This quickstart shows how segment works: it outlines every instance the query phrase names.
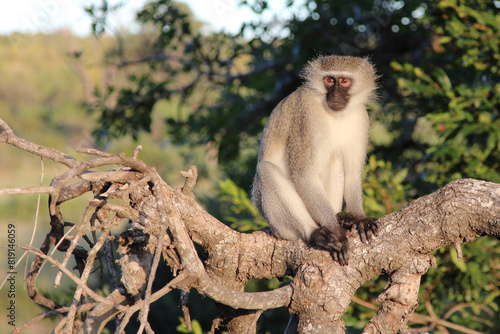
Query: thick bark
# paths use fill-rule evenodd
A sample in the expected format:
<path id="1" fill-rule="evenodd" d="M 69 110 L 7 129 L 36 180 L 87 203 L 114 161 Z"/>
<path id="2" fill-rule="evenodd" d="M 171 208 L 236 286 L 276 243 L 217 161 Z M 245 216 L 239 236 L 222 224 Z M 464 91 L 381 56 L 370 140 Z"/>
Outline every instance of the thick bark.
<path id="1" fill-rule="evenodd" d="M 348 306 L 353 294 L 362 283 L 384 272 L 389 274 L 390 280 L 385 292 L 378 297 L 382 304 L 377 314 L 365 328 L 365 333 L 395 333 L 406 328 L 408 320 L 418 303 L 417 296 L 421 277 L 434 262 L 431 252 L 454 241 L 469 242 L 482 235 L 500 236 L 500 185 L 482 181 L 464 179 L 452 183 L 434 193 L 415 200 L 400 211 L 380 219 L 381 226 L 379 236 L 369 244 L 363 244 L 356 238 L 349 238 L 352 253 L 349 265 L 342 267 L 335 263 L 331 264 L 327 254 L 313 254 L 321 251 L 305 249 L 303 258 L 295 262 L 299 269 L 293 282 L 294 290 L 290 310 L 298 315 L 299 320 L 298 333 L 344 333 L 344 327 L 341 317 Z M 295 256 L 303 253 L 295 251 Z"/>
<path id="2" fill-rule="evenodd" d="M 500 184 L 468 179 L 458 180 L 431 194 L 415 200 L 400 211 L 379 219 L 380 227 L 379 236 L 368 244 L 362 244 L 355 231 L 349 234 L 350 260 L 348 266 L 340 266 L 324 251 L 307 247 L 302 241 L 279 240 L 262 231 L 246 234 L 236 232 L 214 218 L 197 204 L 192 193 L 196 171 L 184 174 L 188 179 L 184 189 L 171 189 L 153 169 L 136 159 L 139 147 L 131 159 L 121 155 L 116 156 L 88 149 L 85 153 L 99 155 L 97 159 L 79 162 L 60 152 L 41 147 L 16 136 L 0 118 L 0 141 L 66 165 L 70 170 L 54 180 L 50 187 L 40 187 L 34 191 L 50 194 L 49 208 L 57 233 L 50 232 L 40 251 L 33 251 L 36 255 L 28 281 L 34 281 L 42 260 L 48 260 L 78 284 L 72 306 L 51 311 L 70 314 L 72 318 L 58 324 L 59 329 L 66 326 L 66 333 L 80 328 L 81 332 L 96 332 L 116 313 L 123 312 L 122 329 L 134 313 L 141 310 L 142 324 L 148 331 L 147 314 L 150 304 L 173 289 L 196 289 L 224 306 L 222 318 L 231 333 L 254 333 L 257 320 L 262 310 L 286 305 L 293 314 L 294 325 L 299 333 L 345 333 L 345 327 L 342 318 L 356 290 L 365 282 L 384 272 L 389 275 L 389 283 L 379 298 L 381 307 L 365 328 L 365 334 L 394 333 L 404 330 L 418 303 L 417 297 L 421 277 L 435 262 L 431 252 L 448 244 L 467 243 L 483 235 L 500 236 Z M 90 290 L 86 283 L 94 261 L 92 257 L 105 242 L 93 243 L 88 251 L 89 257 L 80 269 L 83 273 L 81 280 L 65 267 L 70 253 L 77 255 L 80 239 L 91 233 L 100 232 L 101 238 L 122 218 L 130 220 L 132 229 L 110 239 L 120 243 L 121 285 L 106 298 Z M 86 210 L 77 234 L 65 240 L 64 228 L 68 228 L 59 210 L 60 203 L 81 195 L 86 191 L 93 191 L 95 197 Z M 251 278 L 268 279 L 291 274 L 295 278 L 291 284 L 272 291 L 253 293 L 243 293 L 244 284 Z M 152 293 L 150 289 L 160 251 L 167 263 L 178 276 L 160 291 Z M 52 258 L 47 251 L 59 241 L 58 250 L 68 253 L 62 263 Z M 88 172 L 90 168 L 109 164 L 118 164 L 127 167 L 107 172 Z M 50 300 L 39 298 L 32 283 L 29 294 L 38 302 L 49 307 L 59 307 Z M 92 306 L 93 310 L 83 324 L 74 321 L 75 314 Z M 82 290 L 98 303 L 78 306 Z M 202 262 L 195 249 L 194 242 L 205 249 L 208 258 Z M 33 189 L 0 190 L 0 194 L 33 193 Z M 108 203 L 108 199 L 122 199 L 122 205 Z M 85 180 L 79 183 L 69 184 L 75 176 Z M 127 294 L 128 298 L 116 298 L 117 294 Z"/>
<path id="3" fill-rule="evenodd" d="M 326 252 L 309 248 L 302 243 L 278 240 L 264 233 L 241 234 L 224 227 L 205 212 L 195 207 L 194 203 L 179 206 L 181 215 L 194 240 L 204 246 L 209 254 L 209 258 L 205 263 L 208 274 L 224 278 L 219 281 L 229 287 L 232 282 L 245 282 L 250 278 L 269 278 L 283 275 L 290 272 L 294 272 L 293 294 L 289 310 L 299 316 L 299 332 L 328 333 L 344 333 L 344 325 L 341 317 L 347 308 L 356 289 L 362 284 L 383 272 L 390 274 L 390 281 L 386 290 L 378 299 L 383 302 L 380 310 L 366 328 L 366 333 L 393 333 L 403 330 L 418 303 L 417 296 L 421 277 L 434 262 L 431 252 L 443 246 L 458 241 L 469 242 L 482 235 L 500 236 L 500 185 L 471 179 L 465 179 L 454 182 L 430 195 L 417 199 L 398 212 L 381 218 L 379 236 L 368 244 L 361 243 L 356 235 L 350 235 L 351 259 L 348 266 L 341 266 L 334 262 Z M 233 307 L 245 307 L 234 302 Z"/>

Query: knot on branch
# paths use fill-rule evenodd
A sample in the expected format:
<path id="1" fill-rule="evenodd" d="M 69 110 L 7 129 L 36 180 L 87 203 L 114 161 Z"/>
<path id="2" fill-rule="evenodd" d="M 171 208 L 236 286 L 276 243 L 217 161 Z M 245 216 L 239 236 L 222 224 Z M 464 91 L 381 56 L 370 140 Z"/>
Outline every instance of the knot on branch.
<path id="1" fill-rule="evenodd" d="M 420 274 L 425 274 L 430 267 L 436 268 L 436 261 L 435 257 L 430 254 L 418 254 L 420 255 L 415 255 L 412 259 L 409 269 L 410 274 L 411 273 Z"/>
<path id="2" fill-rule="evenodd" d="M 321 274 L 320 269 L 315 266 L 308 266 L 303 270 L 302 274 L 302 278 L 305 285 L 305 286 L 309 287 L 318 286 L 322 275 Z"/>
<path id="3" fill-rule="evenodd" d="M 378 302 L 383 302 L 387 300 L 395 301 L 403 305 L 409 305 L 417 303 L 418 305 L 418 293 L 420 282 L 421 274 L 404 274 L 396 273 L 390 277 L 389 282 L 385 289 L 384 293 L 380 294 L 377 299 Z"/>

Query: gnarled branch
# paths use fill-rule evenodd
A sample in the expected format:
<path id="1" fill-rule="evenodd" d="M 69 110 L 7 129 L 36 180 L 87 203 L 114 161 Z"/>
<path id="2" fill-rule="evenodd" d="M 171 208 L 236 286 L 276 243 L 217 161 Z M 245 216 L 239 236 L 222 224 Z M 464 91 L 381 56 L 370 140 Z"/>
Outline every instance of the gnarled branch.
<path id="1" fill-rule="evenodd" d="M 187 290 L 194 288 L 218 302 L 236 309 L 250 309 L 233 319 L 241 324 L 227 327 L 234 333 L 242 328 L 251 333 L 262 310 L 286 305 L 295 316 L 297 331 L 343 333 L 345 327 L 342 318 L 355 292 L 362 284 L 383 272 L 389 274 L 389 283 L 378 299 L 382 306 L 366 326 L 364 332 L 372 334 L 402 332 L 418 303 L 417 296 L 421 277 L 435 262 L 431 252 L 445 245 L 467 243 L 483 235 L 500 236 L 500 184 L 469 179 L 458 180 L 431 194 L 415 200 L 400 211 L 381 218 L 379 236 L 368 244 L 361 243 L 355 231 L 349 233 L 350 263 L 346 267 L 335 263 L 327 252 L 307 247 L 303 242 L 279 240 L 262 231 L 244 234 L 231 229 L 207 213 L 194 199 L 192 192 L 196 178 L 195 168 L 185 175 L 188 179 L 183 189 L 174 189 L 164 182 L 156 172 L 137 158 L 140 148 L 130 157 L 89 150 L 83 153 L 98 155 L 96 159 L 79 162 L 60 152 L 42 147 L 15 136 L 6 123 L 0 120 L 0 141 L 66 165 L 70 169 L 53 181 L 50 187 L 29 189 L 25 192 L 50 193 L 51 228 L 32 265 L 30 291 L 36 301 L 58 310 L 52 313 L 68 313 L 71 318 L 60 322 L 58 327 L 66 326 L 66 330 L 96 333 L 118 312 L 124 312 L 117 331 L 123 330 L 131 315 L 142 309 L 142 325 L 148 329 L 147 315 L 150 304 L 173 289 Z M 71 308 L 64 308 L 37 295 L 33 285 L 43 260 L 51 262 L 78 285 Z M 108 239 L 119 243 L 119 262 L 122 274 L 120 284 L 107 296 L 102 296 L 90 288 L 86 282 L 92 270 L 93 260 Z M 78 226 L 65 223 L 60 208 L 62 202 L 78 197 L 89 190 L 95 194 Z M 280 277 L 291 274 L 295 278 L 291 284 L 272 291 L 250 293 L 242 291 L 247 280 Z M 177 277 L 161 290 L 153 293 L 150 285 L 155 276 L 160 252 Z M 79 305 L 82 291 L 96 301 L 87 320 L 74 322 L 74 315 L 82 309 Z M 77 251 L 91 260 L 80 262 L 80 279 L 65 266 L 70 255 L 78 256 Z M 88 233 L 99 233 L 100 237 L 88 245 L 88 251 L 78 244 Z M 57 244 L 59 250 L 68 253 L 61 264 L 47 252 Z M 115 230 L 115 224 L 124 218 L 130 221 L 131 228 L 121 233 Z M 125 166 L 105 172 L 93 172 L 92 168 L 109 164 Z M 202 262 L 195 248 L 195 243 L 204 248 L 208 258 Z M 108 203 L 110 199 L 122 200 L 122 204 Z M 75 231 L 63 232 L 70 225 Z M 76 177 L 84 180 L 70 184 Z M 73 241 L 66 240 L 72 232 Z"/>

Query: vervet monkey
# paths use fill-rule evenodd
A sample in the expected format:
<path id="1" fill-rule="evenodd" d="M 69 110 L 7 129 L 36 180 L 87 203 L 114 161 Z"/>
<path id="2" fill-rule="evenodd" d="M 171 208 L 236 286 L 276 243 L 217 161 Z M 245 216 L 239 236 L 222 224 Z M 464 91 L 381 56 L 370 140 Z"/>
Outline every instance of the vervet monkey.
<path id="1" fill-rule="evenodd" d="M 302 239 L 312 245 L 329 251 L 334 259 L 342 265 L 348 264 L 348 241 L 346 237 L 346 229 L 356 225 L 361 239 L 364 243 L 377 233 L 377 223 L 375 218 L 366 217 L 363 209 L 362 172 L 366 158 L 366 151 L 369 138 L 369 118 L 365 106 L 370 100 L 376 87 L 377 76 L 373 65 L 365 58 L 332 55 L 319 57 L 307 63 L 301 75 L 306 82 L 278 104 L 267 121 L 260 146 L 256 175 L 253 183 L 252 198 L 259 211 L 269 223 L 272 233 L 277 237 L 290 240 Z M 341 212 L 344 202 L 349 212 Z"/>

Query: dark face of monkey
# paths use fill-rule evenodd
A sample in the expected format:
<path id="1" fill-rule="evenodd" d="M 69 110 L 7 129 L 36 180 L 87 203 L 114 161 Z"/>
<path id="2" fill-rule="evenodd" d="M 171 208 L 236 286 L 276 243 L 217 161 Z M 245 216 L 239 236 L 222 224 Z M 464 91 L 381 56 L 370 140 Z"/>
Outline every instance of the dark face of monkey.
<path id="1" fill-rule="evenodd" d="M 334 111 L 341 111 L 345 109 L 350 98 L 349 91 L 352 84 L 352 80 L 347 77 L 340 77 L 326 76 L 323 80 L 325 87 L 327 90 L 326 98 L 328 107 Z"/>

